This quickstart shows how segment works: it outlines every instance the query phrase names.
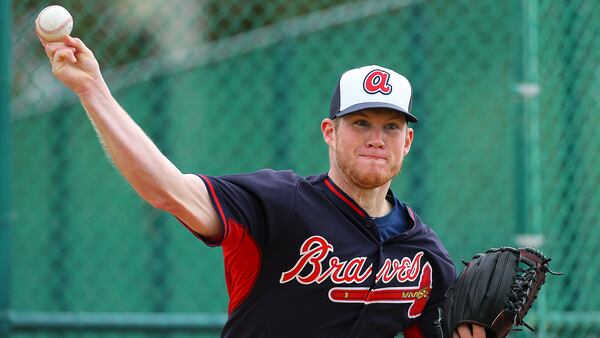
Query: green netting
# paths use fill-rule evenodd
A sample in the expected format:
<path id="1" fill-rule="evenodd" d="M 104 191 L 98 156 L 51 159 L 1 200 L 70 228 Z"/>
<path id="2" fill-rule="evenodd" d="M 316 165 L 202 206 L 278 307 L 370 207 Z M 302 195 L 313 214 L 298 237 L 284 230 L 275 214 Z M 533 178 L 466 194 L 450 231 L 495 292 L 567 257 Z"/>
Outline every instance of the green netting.
<path id="1" fill-rule="evenodd" d="M 457 263 L 491 246 L 519 245 L 523 234 L 542 235 L 541 249 L 553 259 L 553 267 L 566 273 L 563 278 L 550 278 L 529 318 L 538 326 L 538 333 L 514 334 L 530 337 L 600 337 L 600 296 L 592 292 L 600 269 L 600 259 L 592 253 L 600 251 L 600 79 L 600 2 L 595 0 L 425 1 L 412 0 L 358 1 L 229 1 L 156 0 L 98 1 L 67 0 L 61 2 L 75 17 L 73 36 L 81 37 L 96 54 L 114 96 L 182 171 L 212 174 L 246 172 L 265 167 L 294 170 L 305 175 L 327 171 L 327 150 L 318 127 L 328 111 L 330 96 L 341 72 L 352 67 L 374 63 L 398 70 L 412 81 L 415 92 L 413 110 L 420 120 L 413 149 L 394 188 L 398 196 L 413 206 L 441 237 Z M 175 220 L 143 203 L 108 161 L 77 99 L 53 78 L 46 58 L 33 32 L 33 19 L 49 1 L 12 1 L 13 18 L 12 177 L 14 216 L 11 241 L 10 286 L 11 310 L 17 313 L 121 313 L 220 314 L 227 311 L 227 298 L 220 249 L 208 249 Z M 200 333 L 158 331 L 151 334 L 135 332 L 105 332 L 99 329 L 57 331 L 41 328 L 16 329 L 14 337 L 204 336 Z"/>

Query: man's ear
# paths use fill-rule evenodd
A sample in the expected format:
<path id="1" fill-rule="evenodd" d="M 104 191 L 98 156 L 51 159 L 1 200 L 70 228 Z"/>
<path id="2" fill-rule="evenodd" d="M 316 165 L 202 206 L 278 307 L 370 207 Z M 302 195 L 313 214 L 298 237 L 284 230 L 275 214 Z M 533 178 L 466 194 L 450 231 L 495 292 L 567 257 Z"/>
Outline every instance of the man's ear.
<path id="1" fill-rule="evenodd" d="M 414 138 L 414 130 L 411 128 L 407 126 L 406 136 L 405 137 L 404 156 L 406 156 L 409 152 L 411 148 L 412 142 Z"/>
<path id="2" fill-rule="evenodd" d="M 334 147 L 335 143 L 335 133 L 334 124 L 332 120 L 328 118 L 326 118 L 322 120 L 321 127 L 322 134 L 325 141 L 330 147 Z"/>

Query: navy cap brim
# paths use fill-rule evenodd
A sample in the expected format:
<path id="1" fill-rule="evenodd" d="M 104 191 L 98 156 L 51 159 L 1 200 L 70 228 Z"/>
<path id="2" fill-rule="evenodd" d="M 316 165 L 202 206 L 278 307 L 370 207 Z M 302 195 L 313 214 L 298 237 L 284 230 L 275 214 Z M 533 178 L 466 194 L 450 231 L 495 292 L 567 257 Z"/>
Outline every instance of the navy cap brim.
<path id="1" fill-rule="evenodd" d="M 375 108 L 385 108 L 397 111 L 405 115 L 406 116 L 406 120 L 410 122 L 417 123 L 418 119 L 413 115 L 400 107 L 389 103 L 377 102 L 367 102 L 353 105 L 335 114 L 335 117 L 339 117 L 350 114 L 361 110 Z"/>

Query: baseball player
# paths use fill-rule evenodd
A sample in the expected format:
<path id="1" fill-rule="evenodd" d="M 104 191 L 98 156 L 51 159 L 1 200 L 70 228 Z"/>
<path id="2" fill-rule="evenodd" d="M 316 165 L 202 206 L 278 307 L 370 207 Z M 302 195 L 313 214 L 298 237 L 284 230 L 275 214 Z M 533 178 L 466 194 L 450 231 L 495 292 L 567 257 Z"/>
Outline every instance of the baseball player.
<path id="1" fill-rule="evenodd" d="M 142 198 L 155 207 L 171 213 L 197 237 L 209 246 L 222 246 L 229 297 L 228 319 L 222 333 L 224 337 L 393 337 L 400 333 L 409 338 L 443 336 L 440 325 L 444 295 L 455 278 L 455 270 L 449 255 L 436 235 L 409 206 L 399 200 L 390 189 L 391 180 L 400 172 L 404 158 L 410 151 L 414 133 L 408 122 L 417 123 L 417 118 L 411 111 L 412 88 L 406 78 L 392 70 L 375 65 L 348 70 L 340 77 L 333 95 L 329 115 L 321 124 L 322 135 L 329 148 L 330 170 L 326 173 L 303 178 L 291 171 L 262 170 L 254 173 L 213 177 L 182 173 L 169 161 L 114 99 L 103 79 L 96 58 L 81 40 L 66 36 L 63 42 L 49 43 L 40 38 L 51 63 L 53 74 L 79 97 L 107 152 L 123 175 Z M 454 337 L 485 337 L 481 327 L 464 325 L 454 332 Z"/>

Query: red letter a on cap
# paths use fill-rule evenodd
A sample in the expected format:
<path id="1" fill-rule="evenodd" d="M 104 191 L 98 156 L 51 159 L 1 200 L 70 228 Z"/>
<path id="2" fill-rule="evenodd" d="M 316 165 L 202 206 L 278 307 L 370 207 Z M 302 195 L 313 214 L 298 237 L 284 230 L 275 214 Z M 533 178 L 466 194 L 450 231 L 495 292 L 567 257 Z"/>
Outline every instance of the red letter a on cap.
<path id="1" fill-rule="evenodd" d="M 365 77 L 363 87 L 366 92 L 371 94 L 375 94 L 379 92 L 385 95 L 390 94 L 392 90 L 392 86 L 388 82 L 390 74 L 382 70 L 377 69 L 372 71 Z"/>

